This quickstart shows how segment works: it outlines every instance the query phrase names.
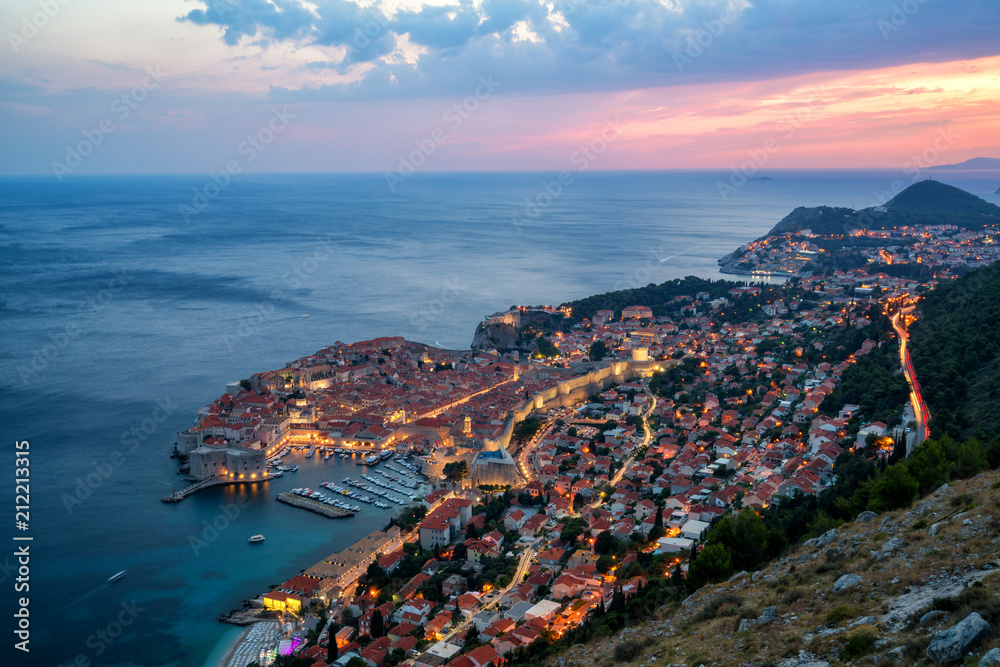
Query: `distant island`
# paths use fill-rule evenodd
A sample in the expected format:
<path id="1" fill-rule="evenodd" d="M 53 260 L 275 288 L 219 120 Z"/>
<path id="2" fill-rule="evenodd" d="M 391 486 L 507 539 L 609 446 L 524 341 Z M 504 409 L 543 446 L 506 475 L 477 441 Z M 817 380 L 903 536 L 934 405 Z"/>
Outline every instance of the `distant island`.
<path id="1" fill-rule="evenodd" d="M 960 163 L 944 165 L 933 166 L 929 169 L 1000 169 L 1000 158 L 984 157 L 976 157 Z"/>
<path id="2" fill-rule="evenodd" d="M 722 273 L 764 276 L 806 276 L 833 270 L 849 270 L 864 267 L 871 273 L 882 272 L 892 275 L 927 278 L 957 275 L 1000 258 L 1000 207 L 958 188 L 931 179 L 912 184 L 883 205 L 860 210 L 826 206 L 797 208 L 776 224 L 767 234 L 719 259 Z"/>

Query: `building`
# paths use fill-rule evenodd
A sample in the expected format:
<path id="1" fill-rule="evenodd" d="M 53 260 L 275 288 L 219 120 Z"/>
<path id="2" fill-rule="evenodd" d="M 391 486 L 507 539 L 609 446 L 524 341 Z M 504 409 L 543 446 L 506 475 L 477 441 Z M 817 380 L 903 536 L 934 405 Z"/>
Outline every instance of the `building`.
<path id="1" fill-rule="evenodd" d="M 651 308 L 644 306 L 633 305 L 627 307 L 622 310 L 622 319 L 652 319 L 653 315 Z"/>
<path id="2" fill-rule="evenodd" d="M 470 466 L 470 477 L 474 485 L 486 484 L 520 486 L 521 480 L 517 471 L 517 465 L 513 458 L 502 445 L 494 449 L 484 449 L 476 453 Z"/>
<path id="3" fill-rule="evenodd" d="M 688 539 L 696 541 L 702 539 L 702 538 L 709 527 L 708 523 L 702 521 L 690 520 L 683 525 L 680 530 L 681 536 Z"/>
<path id="4" fill-rule="evenodd" d="M 267 478 L 266 459 L 266 454 L 264 450 L 253 450 L 240 447 L 217 447 L 202 445 L 189 452 L 190 477 L 197 480 L 204 480 L 219 476 L 223 476 L 233 480 L 245 480 L 249 481 Z"/>
<path id="5" fill-rule="evenodd" d="M 445 502 L 422 521 L 419 527 L 419 533 L 421 546 L 426 549 L 431 549 L 436 545 L 445 546 L 453 542 L 463 527 L 471 518 L 472 501 L 462 498 L 454 498 Z"/>

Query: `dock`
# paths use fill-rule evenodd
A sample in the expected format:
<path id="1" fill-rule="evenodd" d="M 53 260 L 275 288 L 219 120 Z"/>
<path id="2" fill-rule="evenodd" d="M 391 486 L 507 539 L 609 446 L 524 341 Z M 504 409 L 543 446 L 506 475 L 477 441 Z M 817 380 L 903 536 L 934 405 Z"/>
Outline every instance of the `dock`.
<path id="1" fill-rule="evenodd" d="M 173 493 L 160 499 L 162 503 L 175 503 L 180 502 L 190 495 L 196 492 L 210 487 L 231 484 L 253 484 L 272 480 L 270 476 L 263 477 L 258 480 L 242 480 L 230 479 L 221 475 L 198 482 Z"/>
<path id="2" fill-rule="evenodd" d="M 354 513 L 331 506 L 287 492 L 277 494 L 276 500 L 294 507 L 298 507 L 319 514 L 328 518 L 343 518 L 354 517 Z"/>

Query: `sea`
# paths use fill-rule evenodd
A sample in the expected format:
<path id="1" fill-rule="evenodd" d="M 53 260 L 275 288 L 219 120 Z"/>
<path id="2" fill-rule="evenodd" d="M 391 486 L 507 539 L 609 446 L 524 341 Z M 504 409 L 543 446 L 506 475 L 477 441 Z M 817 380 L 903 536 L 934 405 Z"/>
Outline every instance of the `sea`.
<path id="1" fill-rule="evenodd" d="M 39 177 L 0 177 L 0 416 L 6 504 L 0 566 L 4 654 L 25 665 L 215 666 L 241 631 L 216 618 L 385 524 L 393 512 L 366 507 L 353 519 L 331 520 L 275 502 L 277 492 L 360 474 L 360 466 L 340 459 L 288 457 L 302 469 L 269 483 L 205 490 L 176 505 L 159 500 L 185 484 L 171 453 L 176 432 L 192 425 L 197 410 L 223 394 L 227 382 L 280 366 L 330 344 L 394 335 L 446 348 L 467 348 L 482 317 L 516 304 L 546 304 L 693 275 L 719 280 L 716 259 L 764 233 L 795 207 L 826 204 L 861 208 L 881 203 L 913 180 L 901 170 L 773 171 L 749 181 L 725 171 L 582 172 L 561 184 L 556 173 L 417 173 L 390 188 L 382 174 L 242 174 L 221 185 L 203 175 Z M 1000 204 L 998 171 L 939 171 L 932 176 Z M 31 515 L 20 528 L 15 520 L 15 443 L 29 442 Z M 30 655 L 14 650 L 17 602 L 28 597 Z M 30 554 L 23 570 L 13 551 L 26 545 Z M 267 538 L 263 544 L 247 543 L 258 532 Z"/>

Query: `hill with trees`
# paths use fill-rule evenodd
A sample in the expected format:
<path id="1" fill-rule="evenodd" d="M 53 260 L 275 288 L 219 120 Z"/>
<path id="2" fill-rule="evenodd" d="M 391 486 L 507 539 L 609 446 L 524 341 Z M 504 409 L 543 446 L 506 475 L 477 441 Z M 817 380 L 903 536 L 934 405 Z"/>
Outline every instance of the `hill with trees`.
<path id="1" fill-rule="evenodd" d="M 873 207 L 856 211 L 850 208 L 822 206 L 816 207 L 798 207 L 774 226 L 764 238 L 808 229 L 818 235 L 847 237 L 852 229 L 888 229 L 901 226 L 951 224 L 960 228 L 973 229 L 988 225 L 1000 224 L 1000 207 L 956 187 L 932 180 L 924 180 L 913 184 L 900 192 L 882 207 Z M 845 238 L 845 244 L 852 241 Z"/>
<path id="2" fill-rule="evenodd" d="M 572 308 L 572 322 L 578 322 L 586 318 L 593 318 L 600 309 L 614 311 L 616 318 L 621 316 L 622 309 L 633 305 L 646 306 L 652 309 L 654 317 L 676 314 L 681 304 L 675 301 L 676 297 L 689 296 L 688 304 L 701 292 L 709 294 L 711 299 L 729 295 L 729 290 L 748 283 L 723 280 L 714 281 L 691 276 L 681 279 L 677 279 L 658 284 L 653 284 L 591 296 L 562 304 Z"/>
<path id="3" fill-rule="evenodd" d="M 945 434 L 955 437 L 983 436 L 995 434 L 1000 427 L 1000 284 L 1000 263 L 974 270 L 963 277 L 929 292 L 920 302 L 917 321 L 911 326 L 911 358 L 931 415 L 930 429 L 933 434 Z"/>

